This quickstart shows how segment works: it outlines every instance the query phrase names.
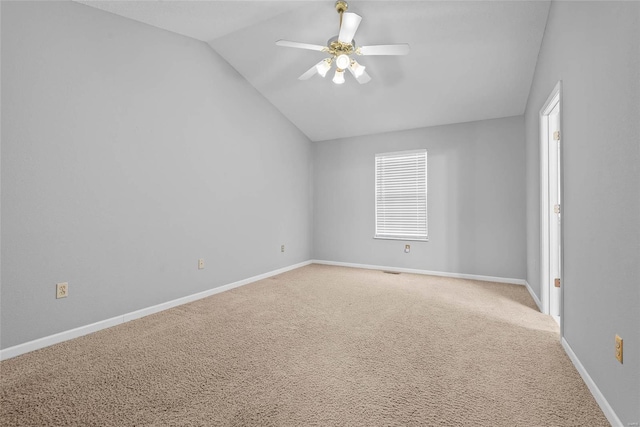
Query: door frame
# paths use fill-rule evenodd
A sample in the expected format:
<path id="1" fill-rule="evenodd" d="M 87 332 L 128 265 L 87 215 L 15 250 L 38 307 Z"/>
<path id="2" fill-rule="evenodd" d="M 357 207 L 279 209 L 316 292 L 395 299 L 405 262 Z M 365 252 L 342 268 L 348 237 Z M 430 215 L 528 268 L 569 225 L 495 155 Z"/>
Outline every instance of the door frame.
<path id="1" fill-rule="evenodd" d="M 543 313 L 550 314 L 550 296 L 552 283 L 548 279 L 550 275 L 550 267 L 549 263 L 550 249 L 549 235 L 550 227 L 549 214 L 550 210 L 549 201 L 549 156 L 549 142 L 548 137 L 549 133 L 547 117 L 555 105 L 559 103 L 560 114 L 559 127 L 561 144 L 560 145 L 560 158 L 558 159 L 560 172 L 558 177 L 561 195 L 564 196 L 563 179 L 563 143 L 564 137 L 562 129 L 563 113 L 562 90 L 562 81 L 558 81 L 541 109 L 539 114 L 540 132 L 540 257 L 541 300 Z M 564 313 L 564 282 L 562 277 L 564 270 L 564 226 L 563 222 L 558 237 L 560 241 L 560 300 L 559 307 L 561 333 L 562 337 L 562 320 Z M 564 212 L 563 200 L 561 198 L 561 212 Z M 561 219 L 564 223 L 564 215 Z"/>

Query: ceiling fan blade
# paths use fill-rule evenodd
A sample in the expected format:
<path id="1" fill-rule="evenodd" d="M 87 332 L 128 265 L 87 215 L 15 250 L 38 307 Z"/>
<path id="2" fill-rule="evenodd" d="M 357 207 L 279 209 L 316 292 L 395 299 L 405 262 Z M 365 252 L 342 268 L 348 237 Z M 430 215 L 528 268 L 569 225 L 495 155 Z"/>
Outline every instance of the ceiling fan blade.
<path id="1" fill-rule="evenodd" d="M 371 78 L 365 70 L 359 77 L 356 77 L 356 81 L 357 80 L 359 84 L 363 84 L 368 83 L 371 79 Z"/>
<path id="2" fill-rule="evenodd" d="M 285 40 L 279 40 L 275 42 L 277 46 L 289 47 L 296 48 L 312 50 L 321 51 L 327 49 L 326 46 L 304 43 L 297 42 Z"/>
<path id="3" fill-rule="evenodd" d="M 342 14 L 342 22 L 338 38 L 339 41 L 345 43 L 351 43 L 362 19 L 362 17 L 354 13 L 346 12 Z"/>
<path id="4" fill-rule="evenodd" d="M 405 43 L 405 44 L 382 45 L 364 46 L 358 47 L 357 52 L 361 55 L 406 55 L 409 53 L 410 49 L 409 45 Z"/>
<path id="5" fill-rule="evenodd" d="M 298 78 L 300 80 L 306 80 L 310 78 L 317 73 L 317 64 L 313 66 Z"/>

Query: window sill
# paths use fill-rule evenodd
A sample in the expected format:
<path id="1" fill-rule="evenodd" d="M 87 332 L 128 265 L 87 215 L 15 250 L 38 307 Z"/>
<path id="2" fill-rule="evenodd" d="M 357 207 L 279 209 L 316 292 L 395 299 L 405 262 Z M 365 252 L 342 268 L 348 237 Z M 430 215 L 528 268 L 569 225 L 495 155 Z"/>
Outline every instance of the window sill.
<path id="1" fill-rule="evenodd" d="M 389 240 L 408 241 L 412 241 L 427 242 L 430 240 L 427 238 L 411 238 L 391 237 L 385 237 L 375 236 L 372 238 L 382 240 Z"/>

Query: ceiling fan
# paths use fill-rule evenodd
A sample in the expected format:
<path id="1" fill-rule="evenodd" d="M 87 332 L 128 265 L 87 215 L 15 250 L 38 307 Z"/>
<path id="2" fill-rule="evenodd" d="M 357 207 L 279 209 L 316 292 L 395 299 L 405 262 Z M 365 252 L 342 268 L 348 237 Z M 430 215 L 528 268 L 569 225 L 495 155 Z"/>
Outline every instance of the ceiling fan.
<path id="1" fill-rule="evenodd" d="M 329 39 L 326 46 L 283 40 L 278 40 L 275 45 L 286 47 L 298 48 L 319 51 L 332 55 L 320 61 L 298 78 L 305 81 L 317 73 L 324 78 L 335 62 L 336 69 L 332 82 L 342 85 L 345 81 L 344 73 L 348 69 L 360 85 L 368 82 L 372 79 L 367 73 L 364 66 L 350 56 L 355 55 L 369 56 L 374 55 L 404 55 L 409 54 L 409 44 L 399 44 L 364 46 L 357 46 L 353 38 L 362 19 L 358 14 L 347 12 L 348 6 L 346 1 L 338 0 L 335 5 L 336 10 L 340 16 L 339 34 Z"/>

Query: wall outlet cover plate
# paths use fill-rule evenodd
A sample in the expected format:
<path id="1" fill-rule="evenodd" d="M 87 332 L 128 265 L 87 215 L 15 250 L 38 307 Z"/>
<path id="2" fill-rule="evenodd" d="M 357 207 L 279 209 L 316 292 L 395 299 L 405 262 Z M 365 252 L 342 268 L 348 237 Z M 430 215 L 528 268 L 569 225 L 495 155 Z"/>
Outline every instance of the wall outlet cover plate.
<path id="1" fill-rule="evenodd" d="M 68 284 L 67 282 L 63 282 L 61 283 L 57 283 L 56 286 L 56 299 L 65 298 L 68 296 Z"/>

